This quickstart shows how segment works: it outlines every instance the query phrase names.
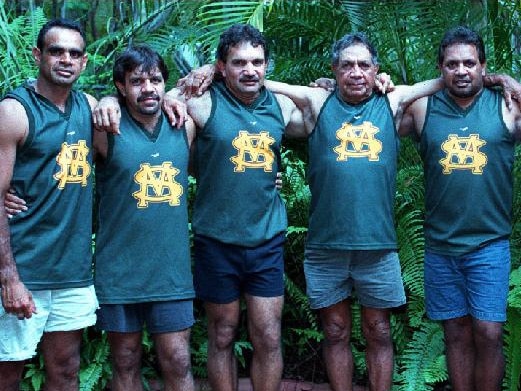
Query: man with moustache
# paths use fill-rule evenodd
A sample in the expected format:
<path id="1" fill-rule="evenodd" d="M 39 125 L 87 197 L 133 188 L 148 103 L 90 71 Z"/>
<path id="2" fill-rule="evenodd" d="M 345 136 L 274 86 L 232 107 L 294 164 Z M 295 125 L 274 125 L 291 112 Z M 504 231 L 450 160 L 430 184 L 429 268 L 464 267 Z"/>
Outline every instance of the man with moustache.
<path id="1" fill-rule="evenodd" d="M 163 114 L 161 108 L 169 73 L 161 56 L 147 46 L 131 46 L 117 57 L 113 71 L 113 78 L 121 105 L 121 135 L 96 132 L 94 136 L 94 147 L 96 151 L 96 188 L 99 201 L 98 224 L 95 255 L 95 286 L 100 304 L 97 327 L 107 332 L 113 366 L 112 391 L 143 391 L 141 378 L 142 332 L 145 324 L 154 342 L 165 390 L 172 391 L 194 391 L 190 360 L 190 328 L 194 322 L 192 300 L 194 296 L 190 258 L 187 203 L 189 149 L 195 133 L 194 123 L 190 120 L 179 130 L 174 129 Z"/>

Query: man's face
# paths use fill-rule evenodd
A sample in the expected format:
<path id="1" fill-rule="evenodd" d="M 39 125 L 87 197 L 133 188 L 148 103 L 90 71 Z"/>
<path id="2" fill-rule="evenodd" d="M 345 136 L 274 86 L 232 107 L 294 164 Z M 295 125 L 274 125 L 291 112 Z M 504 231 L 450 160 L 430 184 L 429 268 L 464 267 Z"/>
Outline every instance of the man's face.
<path id="1" fill-rule="evenodd" d="M 250 42 L 243 42 L 230 48 L 227 57 L 226 62 L 218 61 L 218 67 L 225 79 L 225 83 L 230 90 L 237 98 L 249 101 L 256 98 L 259 94 L 260 89 L 263 85 L 267 63 L 264 54 L 264 50 L 261 46 L 253 47 Z"/>
<path id="2" fill-rule="evenodd" d="M 131 113 L 141 115 L 155 115 L 160 111 L 162 102 L 165 92 L 165 81 L 160 70 L 157 67 L 149 72 L 143 72 L 142 67 L 138 67 L 131 72 L 127 72 L 125 76 L 125 84 L 116 83 L 118 90 L 124 97 L 128 108 Z"/>
<path id="3" fill-rule="evenodd" d="M 360 102 L 369 97 L 372 93 L 375 83 L 375 77 L 378 71 L 378 66 L 373 64 L 371 54 L 365 45 L 355 44 L 344 49 L 340 52 L 338 65 L 333 68 L 340 93 L 344 101 L 355 104 Z"/>
<path id="4" fill-rule="evenodd" d="M 47 33 L 44 38 L 44 44 L 42 50 L 35 48 L 33 50 L 33 55 L 39 67 L 39 76 L 51 84 L 59 86 L 70 86 L 77 80 L 87 64 L 87 56 L 84 51 L 85 49 L 85 44 L 80 33 L 74 30 L 58 27 L 53 27 Z"/>
<path id="5" fill-rule="evenodd" d="M 480 64 L 477 50 L 475 46 L 470 44 L 455 44 L 447 47 L 445 50 L 443 63 L 439 66 L 447 89 L 450 95 L 457 98 L 467 98 L 472 97 L 479 93 L 483 87 L 483 76 L 485 72 L 486 64 Z"/>

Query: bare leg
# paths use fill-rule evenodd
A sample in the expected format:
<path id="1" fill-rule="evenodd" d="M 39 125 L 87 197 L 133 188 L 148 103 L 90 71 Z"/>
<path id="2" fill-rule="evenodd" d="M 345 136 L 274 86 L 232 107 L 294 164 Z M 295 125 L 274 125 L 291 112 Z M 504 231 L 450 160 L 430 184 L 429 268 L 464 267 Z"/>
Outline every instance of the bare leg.
<path id="1" fill-rule="evenodd" d="M 393 361 L 393 347 L 390 326 L 390 317 L 389 310 L 385 309 L 377 309 L 362 307 L 362 330 L 367 343 L 366 356 L 366 361 L 368 370 L 369 386 L 369 391 L 390 391 L 392 387 Z"/>
<path id="2" fill-rule="evenodd" d="M 47 391 L 71 391 L 79 389 L 79 378 L 78 378 L 80 363 L 80 350 L 82 330 L 65 332 L 54 332 L 44 333 L 41 343 L 42 350 L 46 371 L 46 377 L 44 389 Z"/>
<path id="3" fill-rule="evenodd" d="M 107 333 L 112 359 L 113 374 L 111 386 L 113 391 L 143 391 L 141 375 L 141 366 L 142 348 L 141 344 L 142 338 L 142 332 L 125 333 L 121 332 L 109 332 Z"/>
<path id="4" fill-rule="evenodd" d="M 353 361 L 350 344 L 351 328 L 351 308 L 349 299 L 326 308 L 320 309 L 320 315 L 325 336 L 324 345 L 324 356 L 331 388 L 335 391 L 352 391 Z"/>
<path id="5" fill-rule="evenodd" d="M 447 364 L 452 385 L 454 391 L 475 391 L 474 375 L 475 359 L 475 351 L 472 327 L 472 321 L 470 316 L 467 316 L 448 320 L 443 322 L 447 360 Z"/>
<path id="6" fill-rule="evenodd" d="M 283 304 L 284 301 L 283 296 L 269 298 L 246 295 L 246 299 L 248 315 L 248 328 L 253 347 L 253 353 L 251 371 L 251 375 L 254 391 L 279 391 L 280 387 L 283 365 L 281 347 L 281 320 Z"/>
<path id="7" fill-rule="evenodd" d="M 476 391 L 500 391 L 504 373 L 505 358 L 503 354 L 502 323 L 498 322 L 482 321 L 473 319 L 474 330 L 475 352 L 476 352 L 475 361 L 475 377 Z"/>
<path id="8" fill-rule="evenodd" d="M 11 391 L 19 391 L 20 382 L 22 375 L 25 363 L 25 361 L 5 361 L 0 363 L 0 390 Z"/>
<path id="9" fill-rule="evenodd" d="M 236 391 L 238 386 L 237 371 L 237 365 L 233 350 L 234 343 L 238 326 L 240 309 L 239 304 L 239 299 L 233 302 L 226 304 L 219 304 L 206 302 L 205 305 L 208 321 L 208 360 L 207 364 L 210 386 L 213 391 Z"/>
<path id="10" fill-rule="evenodd" d="M 164 391 L 194 391 L 194 384 L 191 370 L 190 351 L 189 347 L 190 337 L 190 328 L 182 331 L 157 334 L 153 335 L 154 342 L 164 382 Z"/>

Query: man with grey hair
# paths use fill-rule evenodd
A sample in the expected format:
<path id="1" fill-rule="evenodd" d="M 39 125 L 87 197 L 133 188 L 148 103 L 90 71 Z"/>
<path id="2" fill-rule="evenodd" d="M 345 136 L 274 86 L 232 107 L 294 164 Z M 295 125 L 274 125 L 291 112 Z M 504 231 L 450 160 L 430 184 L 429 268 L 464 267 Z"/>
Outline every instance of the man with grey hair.
<path id="1" fill-rule="evenodd" d="M 324 352 L 329 380 L 333 391 L 352 391 L 353 360 L 350 346 L 351 324 L 351 297 L 353 288 L 362 307 L 362 331 L 367 343 L 366 356 L 370 390 L 385 391 L 392 389 L 393 350 L 390 326 L 390 310 L 406 303 L 397 250 L 397 241 L 394 223 L 394 202 L 399 138 L 396 128 L 406 107 L 416 99 L 441 89 L 441 78 L 408 86 L 398 86 L 385 96 L 374 92 L 379 67 L 376 50 L 363 33 L 347 34 L 333 45 L 332 65 L 337 87 L 332 91 L 267 81 L 267 89 L 288 95 L 303 112 L 306 129 L 309 135 L 309 158 L 308 177 L 312 197 L 304 266 L 308 294 L 312 308 L 319 310 L 325 335 Z"/>

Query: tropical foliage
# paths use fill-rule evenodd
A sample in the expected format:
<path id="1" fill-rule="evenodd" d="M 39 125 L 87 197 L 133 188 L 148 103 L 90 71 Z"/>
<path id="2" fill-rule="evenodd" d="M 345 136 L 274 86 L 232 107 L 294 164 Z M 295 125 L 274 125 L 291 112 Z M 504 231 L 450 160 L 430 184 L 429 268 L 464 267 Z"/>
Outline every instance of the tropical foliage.
<path id="1" fill-rule="evenodd" d="M 467 24 L 483 34 L 487 47 L 489 71 L 505 72 L 518 77 L 521 65 L 520 2 L 513 0 L 440 0 L 436 1 L 412 0 L 310 0 L 306 1 L 274 0 L 196 1 L 154 0 L 61 1 L 37 0 L 14 1 L 0 0 L 0 67 L 2 94 L 34 73 L 30 50 L 40 26 L 50 17 L 65 16 L 81 20 L 89 34 L 89 66 L 81 80 L 81 87 L 97 96 L 111 92 L 111 68 L 115 55 L 132 42 L 147 42 L 165 57 L 172 72 L 172 83 L 194 66 L 213 61 L 213 55 L 220 32 L 234 22 L 250 23 L 264 31 L 271 45 L 270 77 L 296 84 L 306 84 L 319 76 L 330 76 L 330 49 L 333 41 L 351 31 L 364 30 L 378 46 L 381 69 L 392 75 L 396 84 L 409 84 L 436 76 L 436 49 L 445 29 L 458 24 Z M 403 275 L 408 297 L 408 307 L 392 315 L 393 335 L 396 348 L 396 365 L 393 390 L 430 391 L 435 385 L 447 379 L 442 332 L 439 324 L 427 321 L 423 301 L 423 170 L 413 141 L 404 140 L 400 157 L 396 199 L 396 216 Z M 286 302 L 283 321 L 284 355 L 287 375 L 313 381 L 326 381 L 320 346 L 323 336 L 315 313 L 310 310 L 305 294 L 302 265 L 310 194 L 305 177 L 306 147 L 304 143 L 288 140 L 283 157 L 285 183 L 282 192 L 287 204 L 290 225 L 287 236 L 286 257 Z M 519 390 L 521 370 L 521 192 L 519 184 L 521 168 L 518 158 L 515 169 L 515 189 L 512 246 L 512 268 L 507 322 L 505 326 L 505 348 L 507 367 L 503 388 L 510 391 Z M 82 362 L 81 382 L 83 390 L 102 390 L 110 376 L 106 337 L 89 329 L 85 334 Z M 204 314 L 198 308 L 198 321 L 192 333 L 193 370 L 197 376 L 205 376 L 206 339 Z M 360 329 L 360 318 L 355 311 L 353 331 L 353 345 L 357 380 L 365 377 L 364 342 Z M 27 366 L 24 390 L 40 390 L 43 378 L 41 358 L 35 358 Z M 155 376 L 155 363 L 149 338 L 145 338 L 144 378 Z M 243 331 L 234 350 L 245 368 L 251 348 Z"/>

